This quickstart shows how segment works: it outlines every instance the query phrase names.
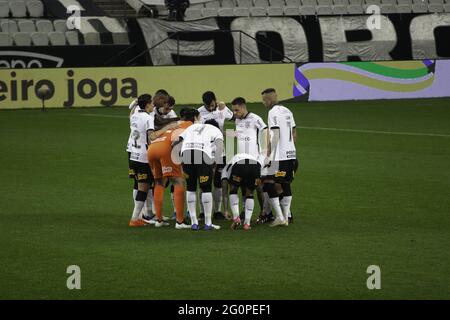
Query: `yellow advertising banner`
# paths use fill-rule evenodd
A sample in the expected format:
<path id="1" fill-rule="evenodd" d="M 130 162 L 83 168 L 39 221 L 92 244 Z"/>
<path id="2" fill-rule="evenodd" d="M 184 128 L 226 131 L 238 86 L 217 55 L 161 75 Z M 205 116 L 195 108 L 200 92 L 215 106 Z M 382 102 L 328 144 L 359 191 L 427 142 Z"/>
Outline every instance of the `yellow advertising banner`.
<path id="1" fill-rule="evenodd" d="M 256 102 L 261 100 L 260 92 L 269 86 L 277 89 L 280 100 L 292 98 L 293 73 L 296 67 L 292 64 L 260 64 L 258 65 L 184 66 L 150 67 L 138 67 L 47 69 L 0 69 L 0 109 L 31 108 L 41 108 L 41 101 L 38 97 L 38 89 L 45 84 L 50 90 L 50 95 L 44 105 L 51 108 L 66 107 L 73 107 L 124 106 L 129 104 L 131 99 L 143 93 L 148 93 L 152 94 L 159 89 L 164 89 L 174 96 L 178 104 L 201 104 L 201 94 L 208 90 L 214 91 L 219 100 L 227 102 L 240 95 L 250 102 Z"/>

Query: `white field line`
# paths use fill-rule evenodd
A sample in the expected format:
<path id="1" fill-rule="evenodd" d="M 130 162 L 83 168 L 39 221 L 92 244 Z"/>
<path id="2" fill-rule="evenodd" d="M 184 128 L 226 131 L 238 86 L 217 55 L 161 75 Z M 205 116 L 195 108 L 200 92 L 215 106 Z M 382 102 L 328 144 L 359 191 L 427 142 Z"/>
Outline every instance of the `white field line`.
<path id="1" fill-rule="evenodd" d="M 388 131 L 368 130 L 350 129 L 338 128 L 318 127 L 298 126 L 298 128 L 312 130 L 336 131 L 347 132 L 362 133 L 381 134 L 396 135 L 417 136 L 421 136 L 442 137 L 450 137 L 450 134 L 425 133 L 407 132 L 396 132 Z"/>
<path id="2" fill-rule="evenodd" d="M 382 134 L 395 135 L 418 136 L 443 137 L 450 137 L 450 134 L 427 133 L 407 132 L 382 131 L 374 130 L 353 129 L 339 128 L 320 127 L 302 126 L 297 126 L 297 128 L 311 130 L 333 131 L 348 132 L 359 133 Z M 128 116 L 118 115 L 113 115 L 91 114 L 81 114 L 81 116 L 95 117 L 112 118 L 128 118 Z"/>

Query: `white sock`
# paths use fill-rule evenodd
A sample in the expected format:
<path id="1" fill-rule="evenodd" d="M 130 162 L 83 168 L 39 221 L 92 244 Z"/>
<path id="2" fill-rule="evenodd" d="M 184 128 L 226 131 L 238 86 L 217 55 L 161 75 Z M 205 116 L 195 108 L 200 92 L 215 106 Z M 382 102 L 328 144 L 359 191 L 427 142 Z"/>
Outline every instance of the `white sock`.
<path id="1" fill-rule="evenodd" d="M 263 207 L 263 213 L 267 215 L 268 214 L 270 213 L 271 209 L 270 203 L 270 199 L 268 193 L 266 192 L 263 193 L 264 198 Z"/>
<path id="2" fill-rule="evenodd" d="M 210 192 L 206 192 L 202 193 L 202 201 L 204 209 L 205 221 L 205 225 L 211 225 L 212 223 L 212 212 L 213 200 L 212 193 Z"/>
<path id="3" fill-rule="evenodd" d="M 188 211 L 191 219 L 191 223 L 193 224 L 197 224 L 198 226 L 198 221 L 196 211 L 196 192 L 194 191 L 187 191 L 186 193 L 187 205 Z"/>
<path id="4" fill-rule="evenodd" d="M 287 220 L 289 216 L 290 212 L 290 208 L 292 199 L 292 196 L 283 196 L 282 201 L 281 199 L 280 203 L 284 217 Z"/>
<path id="5" fill-rule="evenodd" d="M 219 212 L 221 211 L 222 201 L 222 188 L 214 188 L 213 194 L 214 202 L 214 212 Z"/>
<path id="6" fill-rule="evenodd" d="M 244 224 L 250 224 L 252 215 L 254 208 L 254 199 L 252 198 L 246 198 L 245 207 L 245 219 Z"/>
<path id="7" fill-rule="evenodd" d="M 200 213 L 204 213 L 204 209 L 202 201 L 200 201 Z M 199 190 L 199 199 L 202 199 L 202 192 L 203 191 Z"/>
<path id="8" fill-rule="evenodd" d="M 235 218 L 239 217 L 239 196 L 236 194 L 230 194 L 229 198 L 230 200 L 230 208 L 232 212 L 233 218 L 233 219 L 237 219 Z"/>
<path id="9" fill-rule="evenodd" d="M 135 204 L 131 220 L 138 220 L 140 216 L 140 214 L 145 204 L 145 201 L 139 201 L 135 200 Z"/>
<path id="10" fill-rule="evenodd" d="M 284 218 L 282 210 L 280 205 L 280 201 L 278 197 L 274 197 L 276 198 L 270 198 L 270 203 L 271 207 L 275 214 L 276 218 L 278 218 L 283 221 L 284 221 Z"/>

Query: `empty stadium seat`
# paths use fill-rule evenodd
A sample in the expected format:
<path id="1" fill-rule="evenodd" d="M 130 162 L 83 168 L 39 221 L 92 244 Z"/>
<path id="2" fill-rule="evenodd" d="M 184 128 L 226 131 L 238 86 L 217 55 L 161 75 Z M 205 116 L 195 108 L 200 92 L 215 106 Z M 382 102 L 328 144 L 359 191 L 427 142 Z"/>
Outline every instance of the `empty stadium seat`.
<path id="1" fill-rule="evenodd" d="M 19 20 L 18 23 L 19 31 L 22 32 L 26 32 L 31 33 L 36 31 L 36 27 L 33 21 L 31 20 Z"/>
<path id="2" fill-rule="evenodd" d="M 269 0 L 270 5 L 267 9 L 267 14 L 270 16 L 282 16 L 283 14 L 283 12 L 284 0 Z"/>
<path id="3" fill-rule="evenodd" d="M 315 15 L 316 13 L 316 0 L 302 0 L 301 3 L 299 10 L 300 15 Z"/>
<path id="4" fill-rule="evenodd" d="M 412 11 L 412 0 L 398 0 L 397 11 L 399 13 L 411 13 Z"/>
<path id="5" fill-rule="evenodd" d="M 67 25 L 66 20 L 55 20 L 54 22 L 53 20 L 54 30 L 58 32 L 63 32 L 67 31 Z"/>
<path id="6" fill-rule="evenodd" d="M 51 45 L 56 46 L 61 46 L 66 45 L 66 38 L 64 33 L 62 32 L 49 32 L 48 34 L 49 40 Z"/>
<path id="7" fill-rule="evenodd" d="M 0 46 L 12 46 L 13 44 L 13 39 L 10 33 L 2 32 L 0 32 Z"/>
<path id="8" fill-rule="evenodd" d="M 347 8 L 348 13 L 351 14 L 361 14 L 365 12 L 364 8 L 363 7 L 364 4 L 362 0 L 349 0 L 349 4 Z"/>
<path id="9" fill-rule="evenodd" d="M 318 15 L 332 15 L 333 13 L 333 4 L 332 0 L 318 0 L 317 2 L 316 11 Z"/>
<path id="10" fill-rule="evenodd" d="M 233 10 L 235 6 L 234 0 L 221 0 L 220 5 L 220 7 L 218 11 L 218 15 L 221 16 L 232 16 L 233 14 Z"/>
<path id="11" fill-rule="evenodd" d="M 99 33 L 95 32 L 85 32 L 84 34 L 83 32 L 84 44 L 87 45 L 101 45 L 100 37 Z"/>
<path id="12" fill-rule="evenodd" d="M 30 46 L 31 44 L 31 37 L 30 33 L 24 32 L 18 32 L 13 34 L 14 43 L 18 46 Z"/>
<path id="13" fill-rule="evenodd" d="M 444 0 L 428 0 L 429 2 L 428 7 L 428 11 L 431 13 L 439 13 L 444 12 L 444 6 L 443 8 Z"/>
<path id="14" fill-rule="evenodd" d="M 250 0 L 237 0 L 237 7 L 234 8 L 233 12 L 235 16 L 249 16 L 250 12 L 251 2 Z"/>
<path id="15" fill-rule="evenodd" d="M 16 33 L 18 32 L 18 28 L 16 22 L 13 20 L 5 20 L 1 22 L 0 23 L 1 29 L 3 32 L 10 33 Z"/>
<path id="16" fill-rule="evenodd" d="M 12 16 L 18 18 L 26 17 L 27 13 L 26 6 L 24 1 L 16 0 L 18 1 L 10 1 L 9 4 L 10 11 Z"/>
<path id="17" fill-rule="evenodd" d="M 269 7 L 269 3 L 268 0 L 254 0 L 254 3 L 252 8 L 250 8 L 250 12 L 252 16 L 266 16 L 267 14 L 267 8 Z"/>
<path id="18" fill-rule="evenodd" d="M 65 34 L 66 39 L 68 44 L 71 45 L 79 45 L 80 43 L 78 33 L 77 31 L 66 31 Z"/>
<path id="19" fill-rule="evenodd" d="M 0 18 L 5 18 L 9 17 L 9 6 L 8 2 L 4 1 L 0 1 Z"/>
<path id="20" fill-rule="evenodd" d="M 298 16 L 299 14 L 300 0 L 286 0 L 286 5 L 284 8 L 284 15 L 289 16 Z"/>
<path id="21" fill-rule="evenodd" d="M 51 21 L 47 20 L 38 20 L 40 21 L 36 21 L 36 28 L 38 32 L 44 32 L 48 33 L 54 31 L 53 24 Z"/>
<path id="22" fill-rule="evenodd" d="M 334 0 L 333 5 L 333 13 L 337 15 L 342 15 L 347 14 L 347 12 L 348 0 Z"/>
<path id="23" fill-rule="evenodd" d="M 40 1 L 27 1 L 26 6 L 30 17 L 42 17 L 44 14 L 44 6 L 42 2 Z"/>
<path id="24" fill-rule="evenodd" d="M 415 13 L 424 13 L 428 12 L 428 8 L 427 3 L 421 0 L 414 0 L 412 7 L 412 11 Z"/>
<path id="25" fill-rule="evenodd" d="M 201 19 L 202 17 L 202 8 L 199 6 L 193 6 L 191 5 L 190 7 L 186 9 L 185 16 L 185 20 L 194 20 Z"/>
<path id="26" fill-rule="evenodd" d="M 444 12 L 450 12 L 450 0 L 447 0 L 445 4 L 444 5 Z"/>
<path id="27" fill-rule="evenodd" d="M 219 1 L 211 1 L 205 3 L 205 7 L 202 9 L 202 13 L 203 17 L 215 17 L 218 15 L 218 11 L 220 7 L 220 5 Z"/>
<path id="28" fill-rule="evenodd" d="M 31 34 L 32 44 L 36 46 L 47 46 L 49 45 L 49 41 L 48 34 L 43 32 L 35 32 Z"/>

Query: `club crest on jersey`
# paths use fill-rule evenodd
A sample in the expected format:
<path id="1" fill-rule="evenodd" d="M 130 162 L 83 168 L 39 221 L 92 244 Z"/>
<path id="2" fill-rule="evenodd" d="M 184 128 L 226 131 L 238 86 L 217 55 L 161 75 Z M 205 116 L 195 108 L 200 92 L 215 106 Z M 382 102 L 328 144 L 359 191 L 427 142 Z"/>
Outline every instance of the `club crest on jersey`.
<path id="1" fill-rule="evenodd" d="M 285 177 L 286 175 L 286 171 L 278 171 L 275 173 L 275 177 Z"/>
<path id="2" fill-rule="evenodd" d="M 233 174 L 232 179 L 233 181 L 237 182 L 241 182 L 242 178 L 234 175 Z"/>
<path id="3" fill-rule="evenodd" d="M 148 175 L 146 174 L 138 174 L 137 176 L 137 180 L 146 180 L 148 177 Z"/>
<path id="4" fill-rule="evenodd" d="M 205 183 L 209 180 L 209 176 L 200 176 L 199 181 L 201 183 Z"/>

